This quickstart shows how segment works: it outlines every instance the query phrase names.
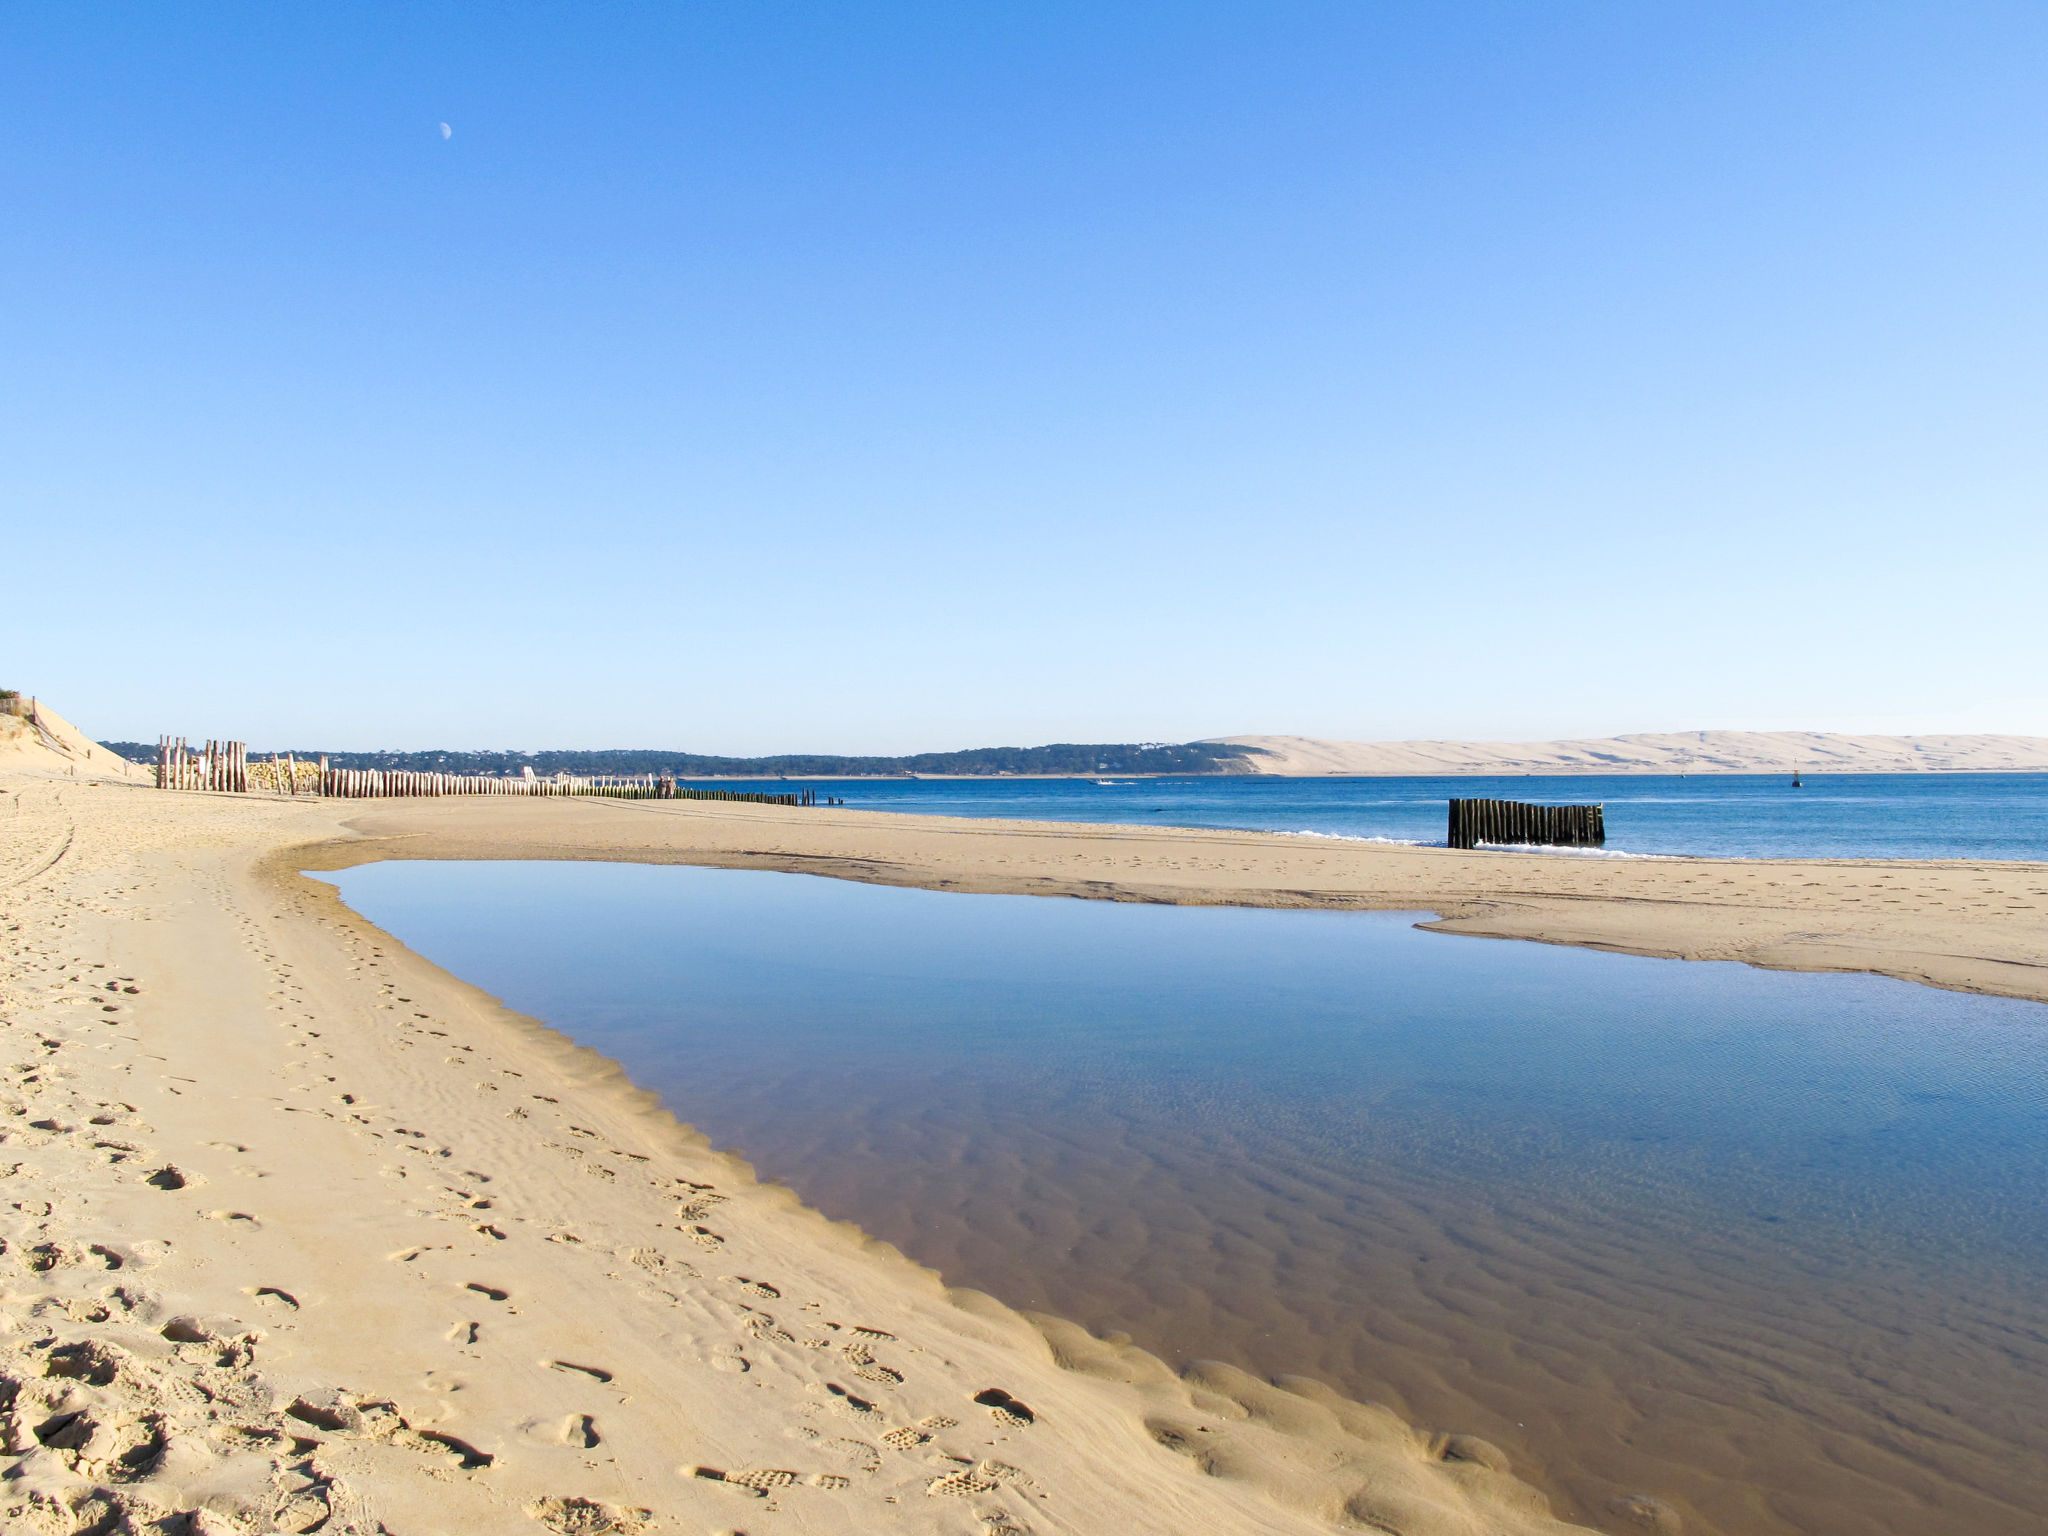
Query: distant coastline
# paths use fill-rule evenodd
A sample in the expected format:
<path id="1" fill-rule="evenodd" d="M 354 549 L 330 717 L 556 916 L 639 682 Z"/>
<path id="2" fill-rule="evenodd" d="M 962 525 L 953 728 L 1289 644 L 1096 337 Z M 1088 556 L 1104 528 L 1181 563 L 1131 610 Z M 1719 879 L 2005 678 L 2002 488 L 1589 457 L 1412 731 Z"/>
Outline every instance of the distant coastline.
<path id="1" fill-rule="evenodd" d="M 868 756 L 814 753 L 741 758 L 692 753 L 671 749 L 549 749 L 530 752 L 436 749 L 418 751 L 290 749 L 301 762 L 325 757 L 333 766 L 348 769 L 518 776 L 529 769 L 537 777 L 665 775 L 683 779 L 1013 778 L 1071 778 L 1253 774 L 1260 749 L 1215 742 L 1184 743 L 1055 744 L 1033 747 L 996 747 L 892 756 Z M 103 745 L 132 762 L 155 763 L 155 745 L 123 741 Z M 266 747 L 251 754 L 254 760 L 271 755 Z"/>
<path id="2" fill-rule="evenodd" d="M 1536 775 L 1919 773 L 2048 772 L 2048 737 L 1991 734 L 1897 736 L 1710 730 L 1526 743 L 1433 741 L 1359 742 L 1286 735 L 1246 735 L 1182 743 L 1054 744 L 884 756 L 794 753 L 743 759 L 658 748 L 516 752 L 477 750 L 365 751 L 293 749 L 301 762 L 324 756 L 337 768 L 502 775 L 667 776 L 690 780 L 1027 779 L 1147 778 L 1193 776 L 1339 777 L 1494 777 Z M 155 745 L 117 740 L 102 745 L 132 763 L 154 763 Z"/>

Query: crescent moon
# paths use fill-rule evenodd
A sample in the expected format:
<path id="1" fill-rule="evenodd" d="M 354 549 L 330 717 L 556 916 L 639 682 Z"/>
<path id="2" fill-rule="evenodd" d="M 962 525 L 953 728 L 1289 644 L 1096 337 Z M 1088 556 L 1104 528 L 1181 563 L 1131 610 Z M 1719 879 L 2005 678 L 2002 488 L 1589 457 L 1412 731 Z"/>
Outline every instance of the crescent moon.
<path id="1" fill-rule="evenodd" d="M 452 128 L 446 121 L 439 124 L 440 133 L 444 140 L 452 138 Z"/>

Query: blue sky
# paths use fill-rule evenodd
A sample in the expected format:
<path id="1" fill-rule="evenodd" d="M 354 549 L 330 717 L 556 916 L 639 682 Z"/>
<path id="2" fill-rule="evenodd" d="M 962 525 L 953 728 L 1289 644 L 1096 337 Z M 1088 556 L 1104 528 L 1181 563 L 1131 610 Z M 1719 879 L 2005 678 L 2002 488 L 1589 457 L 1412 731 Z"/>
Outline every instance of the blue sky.
<path id="1" fill-rule="evenodd" d="M 877 750 L 1278 731 L 1354 737 L 1531 737 L 1697 727 L 2047 731 L 2048 11 L 2027 4 L 738 4 L 12 7 L 0 11 L 0 684 L 36 691 L 102 738 L 234 734 L 259 744 Z"/>

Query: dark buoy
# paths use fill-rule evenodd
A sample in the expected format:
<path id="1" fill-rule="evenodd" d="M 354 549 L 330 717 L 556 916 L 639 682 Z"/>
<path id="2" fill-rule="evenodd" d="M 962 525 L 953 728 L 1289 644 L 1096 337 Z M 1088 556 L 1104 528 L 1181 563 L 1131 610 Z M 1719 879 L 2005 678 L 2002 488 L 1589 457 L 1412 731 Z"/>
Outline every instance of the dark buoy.
<path id="1" fill-rule="evenodd" d="M 1791 787 L 1796 788 L 1801 788 L 1803 787 L 1799 772 L 1795 766 Z"/>

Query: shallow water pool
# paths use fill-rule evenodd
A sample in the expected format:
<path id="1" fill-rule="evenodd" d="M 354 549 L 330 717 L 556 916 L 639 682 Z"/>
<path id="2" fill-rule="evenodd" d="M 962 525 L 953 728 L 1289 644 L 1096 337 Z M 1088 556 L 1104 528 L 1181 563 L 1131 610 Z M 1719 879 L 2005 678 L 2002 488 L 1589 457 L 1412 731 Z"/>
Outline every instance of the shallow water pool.
<path id="1" fill-rule="evenodd" d="M 2034 1532 L 2048 1519 L 2048 1438 L 2034 1413 L 2048 1334 L 2048 1008 L 1861 977 L 1796 975 L 1420 933 L 1410 915 L 1193 908 L 926 892 L 770 873 L 604 864 L 391 862 L 331 875 L 350 905 L 430 959 L 617 1059 L 686 1119 L 831 1215 L 854 1220 L 959 1283 L 1134 1338 L 1169 1359 L 1225 1358 L 1262 1373 L 1300 1372 L 1397 1407 L 1422 1424 L 1495 1439 L 1571 1518 L 1616 1531 L 1639 1529 L 1609 1506 L 1633 1492 L 1664 1498 L 1696 1533 Z"/>

